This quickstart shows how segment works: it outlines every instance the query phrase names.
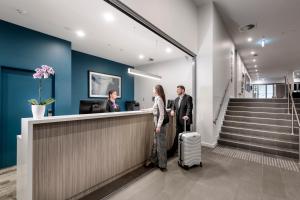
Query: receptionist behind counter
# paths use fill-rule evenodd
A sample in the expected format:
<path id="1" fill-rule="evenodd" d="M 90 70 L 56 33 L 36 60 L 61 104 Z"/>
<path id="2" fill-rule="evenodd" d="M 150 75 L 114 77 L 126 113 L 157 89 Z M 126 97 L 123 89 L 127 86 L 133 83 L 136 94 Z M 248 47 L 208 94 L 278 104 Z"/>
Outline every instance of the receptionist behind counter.
<path id="1" fill-rule="evenodd" d="M 110 90 L 108 93 L 108 98 L 106 106 L 106 112 L 119 112 L 120 110 L 120 109 L 119 105 L 116 104 L 116 100 L 118 95 L 117 96 L 117 91 L 115 90 Z"/>

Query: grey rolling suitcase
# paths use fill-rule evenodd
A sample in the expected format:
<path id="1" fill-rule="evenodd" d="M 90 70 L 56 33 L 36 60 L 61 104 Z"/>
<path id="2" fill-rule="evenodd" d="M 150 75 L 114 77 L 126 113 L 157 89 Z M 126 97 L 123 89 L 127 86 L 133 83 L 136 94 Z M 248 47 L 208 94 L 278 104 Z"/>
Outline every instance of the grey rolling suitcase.
<path id="1" fill-rule="evenodd" d="M 178 157 L 179 155 L 178 165 L 186 169 L 188 169 L 193 166 L 198 166 L 202 167 L 201 152 L 201 136 L 199 133 L 195 132 L 186 132 L 186 122 L 185 120 L 184 127 L 184 132 L 179 134 L 178 141 Z"/>

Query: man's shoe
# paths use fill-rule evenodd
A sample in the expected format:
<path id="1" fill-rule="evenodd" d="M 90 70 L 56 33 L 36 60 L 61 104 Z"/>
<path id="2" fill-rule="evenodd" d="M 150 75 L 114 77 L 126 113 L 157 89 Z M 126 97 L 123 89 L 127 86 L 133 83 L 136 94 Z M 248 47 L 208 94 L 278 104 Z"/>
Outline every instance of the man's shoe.
<path id="1" fill-rule="evenodd" d="M 159 168 L 162 172 L 166 172 L 167 170 L 167 168 L 163 168 L 159 167 Z"/>
<path id="2" fill-rule="evenodd" d="M 151 162 L 147 163 L 143 166 L 146 168 L 151 168 L 155 167 L 155 164 Z"/>
<path id="3" fill-rule="evenodd" d="M 167 153 L 167 158 L 170 158 L 174 156 L 174 153 L 169 151 Z"/>

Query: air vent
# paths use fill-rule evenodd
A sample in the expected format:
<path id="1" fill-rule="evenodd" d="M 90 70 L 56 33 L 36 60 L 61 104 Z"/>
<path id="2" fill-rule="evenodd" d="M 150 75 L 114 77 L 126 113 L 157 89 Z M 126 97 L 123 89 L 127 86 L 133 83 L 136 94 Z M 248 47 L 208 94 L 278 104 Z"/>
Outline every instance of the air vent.
<path id="1" fill-rule="evenodd" d="M 26 10 L 20 9 L 16 9 L 16 12 L 21 15 L 26 15 L 28 12 Z"/>
<path id="2" fill-rule="evenodd" d="M 152 58 L 147 59 L 151 62 L 153 62 L 155 60 Z"/>
<path id="3" fill-rule="evenodd" d="M 240 32 L 245 32 L 253 29 L 257 27 L 256 26 L 255 24 L 248 24 L 246 25 L 240 26 L 239 29 Z"/>

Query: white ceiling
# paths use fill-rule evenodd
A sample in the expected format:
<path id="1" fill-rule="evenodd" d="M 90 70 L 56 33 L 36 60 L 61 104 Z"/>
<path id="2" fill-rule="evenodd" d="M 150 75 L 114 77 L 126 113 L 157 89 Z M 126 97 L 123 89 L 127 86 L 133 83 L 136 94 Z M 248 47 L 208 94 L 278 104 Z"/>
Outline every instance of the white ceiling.
<path id="1" fill-rule="evenodd" d="M 260 76 L 267 79 L 271 79 L 283 77 L 287 72 L 291 72 L 300 68 L 300 0 L 214 0 L 216 7 L 222 17 L 227 28 L 234 41 L 239 52 L 246 65 L 251 73 L 252 78 L 256 76 L 254 72 L 254 65 L 252 61 L 253 57 L 250 53 L 253 49 L 258 55 L 256 59 Z M 253 31 L 242 33 L 238 31 L 239 26 L 250 23 L 257 24 L 257 28 Z M 271 40 L 271 43 L 263 48 L 259 45 L 255 43 L 263 37 Z M 204 3 L 211 0 L 193 0 L 200 6 Z M 252 44 L 247 42 L 247 37 L 252 37 L 253 40 Z"/>
<path id="2" fill-rule="evenodd" d="M 155 62 L 159 62 L 185 56 L 183 52 L 172 45 L 108 4 L 102 0 L 25 0 L 0 0 L 0 19 L 44 33 L 60 38 L 71 41 L 72 45 L 72 49 L 89 54 L 119 62 L 133 66 L 137 66 L 151 63 L 148 60 L 149 57 L 153 58 Z M 112 23 L 104 20 L 103 13 L 111 13 L 115 19 Z M 74 33 L 78 30 L 83 30 L 87 36 L 80 38 Z M 20 15 L 16 10 L 19 9 L 28 12 L 24 15 Z M 172 53 L 166 53 L 165 49 L 169 46 L 172 50 Z M 139 54 L 142 54 L 146 57 L 142 60 L 139 59 Z"/>

